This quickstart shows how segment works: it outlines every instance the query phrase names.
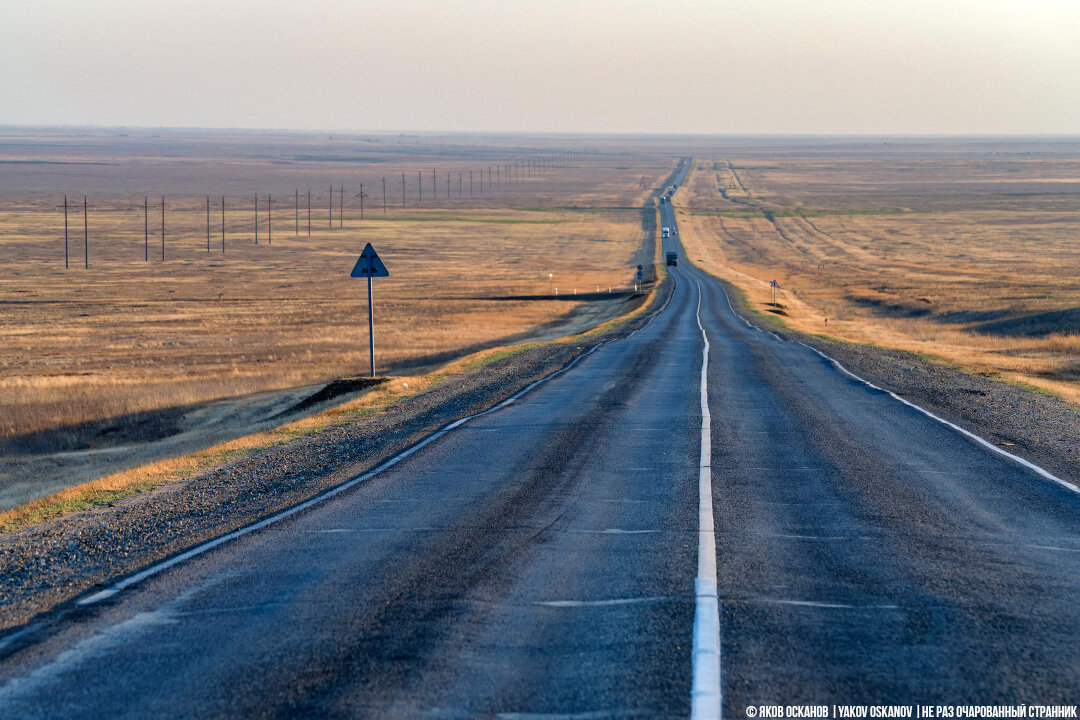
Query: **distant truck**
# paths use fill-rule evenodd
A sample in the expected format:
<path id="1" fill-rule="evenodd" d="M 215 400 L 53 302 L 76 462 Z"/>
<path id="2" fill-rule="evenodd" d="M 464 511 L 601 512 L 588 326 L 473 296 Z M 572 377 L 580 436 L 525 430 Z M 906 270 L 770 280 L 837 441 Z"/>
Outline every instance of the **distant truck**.
<path id="1" fill-rule="evenodd" d="M 665 226 L 666 227 L 662 227 L 662 238 L 666 238 L 665 239 L 670 237 L 670 228 Z"/>
<path id="2" fill-rule="evenodd" d="M 666 266 L 678 266 L 678 257 L 677 252 L 666 252 Z"/>

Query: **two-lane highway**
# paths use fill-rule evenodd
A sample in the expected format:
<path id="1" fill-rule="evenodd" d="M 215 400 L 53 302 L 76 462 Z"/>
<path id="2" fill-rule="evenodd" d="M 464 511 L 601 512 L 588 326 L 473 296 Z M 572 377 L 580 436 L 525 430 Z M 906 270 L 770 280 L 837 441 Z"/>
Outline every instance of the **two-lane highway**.
<path id="1" fill-rule="evenodd" d="M 344 492 L 95 600 L 29 645 L 0 651 L 0 714 L 4 717 L 679 717 L 724 714 L 743 718 L 748 704 L 1074 702 L 1080 671 L 1071 651 L 1080 634 L 1080 497 L 847 374 L 808 348 L 748 327 L 731 309 L 721 285 L 680 258 L 669 306 L 632 337 L 601 345 L 563 373 L 498 409 L 472 419 Z M 662 225 L 676 227 L 670 204 L 663 204 Z M 664 248 L 683 252 L 675 237 Z"/>

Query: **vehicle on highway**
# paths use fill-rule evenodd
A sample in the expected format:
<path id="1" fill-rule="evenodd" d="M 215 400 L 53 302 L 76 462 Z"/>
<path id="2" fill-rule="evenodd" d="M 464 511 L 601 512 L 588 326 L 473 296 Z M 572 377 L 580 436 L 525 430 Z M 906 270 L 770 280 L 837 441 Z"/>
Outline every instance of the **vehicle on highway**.
<path id="1" fill-rule="evenodd" d="M 667 266 L 678 266 L 678 257 L 677 252 L 666 252 L 666 262 Z"/>
<path id="2" fill-rule="evenodd" d="M 665 226 L 666 227 L 662 227 L 662 238 L 669 238 L 670 236 L 670 228 Z"/>

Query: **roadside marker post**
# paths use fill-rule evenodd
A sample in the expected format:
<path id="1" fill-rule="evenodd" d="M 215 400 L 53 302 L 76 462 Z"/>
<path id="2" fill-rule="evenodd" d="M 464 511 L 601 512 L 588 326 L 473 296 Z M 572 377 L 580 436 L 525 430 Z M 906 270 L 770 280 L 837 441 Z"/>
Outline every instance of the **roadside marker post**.
<path id="1" fill-rule="evenodd" d="M 372 290 L 371 278 L 376 277 L 388 277 L 389 273 L 372 245 L 368 243 L 358 259 L 351 273 L 351 277 L 366 277 L 368 293 L 369 331 L 370 376 L 375 377 L 373 327 Z"/>
<path id="2" fill-rule="evenodd" d="M 779 286 L 778 282 L 774 280 L 770 280 L 770 285 L 772 296 L 772 305 L 775 310 L 776 307 L 776 290 Z"/>
<path id="3" fill-rule="evenodd" d="M 638 293 L 640 290 L 640 286 L 643 280 L 643 265 L 637 265 L 635 288 L 635 293 Z"/>

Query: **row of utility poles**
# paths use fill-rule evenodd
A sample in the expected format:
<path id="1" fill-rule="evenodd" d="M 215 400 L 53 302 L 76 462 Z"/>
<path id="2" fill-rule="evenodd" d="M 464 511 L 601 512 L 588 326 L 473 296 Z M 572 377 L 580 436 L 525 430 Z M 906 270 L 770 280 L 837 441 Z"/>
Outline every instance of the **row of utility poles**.
<path id="1" fill-rule="evenodd" d="M 431 190 L 429 203 L 442 197 L 446 199 L 480 196 L 501 190 L 505 186 L 526 182 L 530 178 L 541 177 L 551 169 L 567 167 L 578 152 L 557 152 L 510 163 L 494 164 L 478 170 L 445 171 L 443 176 L 435 167 L 430 171 Z M 300 236 L 301 199 L 306 199 L 306 233 L 310 237 L 312 229 L 312 194 L 309 187 L 303 196 L 297 188 L 294 192 L 294 235 Z M 338 202 L 338 228 L 344 228 L 345 187 L 329 185 L 328 224 L 333 229 L 335 196 Z M 219 203 L 213 202 L 214 210 L 220 209 L 220 253 L 226 253 L 226 198 L 223 194 Z M 68 196 L 63 199 L 65 268 L 70 268 L 69 206 Z M 160 203 L 160 259 L 166 261 L 166 198 L 162 195 Z M 89 268 L 88 198 L 84 194 L 83 211 L 84 268 Z M 144 200 L 144 261 L 150 261 L 149 241 L 150 233 L 148 195 Z M 266 194 L 266 244 L 272 244 L 272 216 L 274 205 L 271 193 Z M 211 196 L 206 195 L 206 252 L 212 252 Z M 423 207 L 425 172 L 418 170 L 415 187 L 415 208 Z M 253 198 L 254 226 L 254 244 L 259 245 L 259 218 L 260 196 L 257 192 Z M 408 208 L 409 186 L 407 173 L 401 173 L 401 208 Z M 359 183 L 359 202 L 360 220 L 365 220 L 365 200 L 371 197 L 364 189 L 364 183 Z M 381 178 L 382 213 L 388 213 L 387 176 Z"/>

